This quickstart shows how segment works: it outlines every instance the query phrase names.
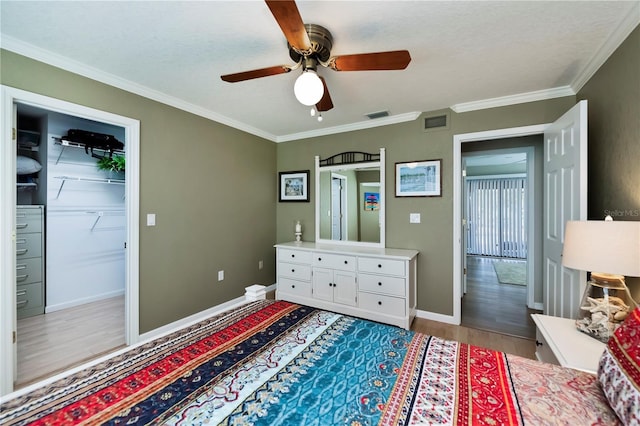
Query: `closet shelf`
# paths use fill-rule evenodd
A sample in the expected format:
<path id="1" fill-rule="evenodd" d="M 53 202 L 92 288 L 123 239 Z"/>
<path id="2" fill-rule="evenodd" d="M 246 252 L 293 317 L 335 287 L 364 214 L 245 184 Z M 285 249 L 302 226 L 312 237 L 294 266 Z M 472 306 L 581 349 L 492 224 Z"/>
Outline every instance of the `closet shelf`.
<path id="1" fill-rule="evenodd" d="M 67 181 L 75 181 L 93 183 L 124 185 L 126 180 L 103 178 L 77 177 L 72 176 L 54 176 L 54 178 L 63 180 L 61 185 L 56 196 L 57 200 L 64 186 Z"/>
<path id="2" fill-rule="evenodd" d="M 20 190 L 27 190 L 36 189 L 37 187 L 37 183 L 31 182 L 26 183 L 22 183 L 18 182 L 17 185 L 17 189 Z"/>
<path id="3" fill-rule="evenodd" d="M 71 141 L 56 137 L 52 137 L 55 145 L 60 145 L 62 148 L 55 162 L 57 165 L 64 152 L 65 148 L 69 147 L 74 148 L 78 148 L 85 149 L 87 148 L 85 144 Z M 117 149 L 111 150 L 113 151 L 98 148 L 94 148 L 91 150 L 104 153 L 112 152 L 115 154 L 124 155 L 125 151 Z"/>

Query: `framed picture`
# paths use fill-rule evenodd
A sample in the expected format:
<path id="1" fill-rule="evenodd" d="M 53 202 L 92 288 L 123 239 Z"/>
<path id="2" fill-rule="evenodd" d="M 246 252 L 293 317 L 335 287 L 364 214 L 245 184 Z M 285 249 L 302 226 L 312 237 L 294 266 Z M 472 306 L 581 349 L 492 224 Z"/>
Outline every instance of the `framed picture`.
<path id="1" fill-rule="evenodd" d="M 279 202 L 309 202 L 309 170 L 299 171 L 279 172 Z"/>
<path id="2" fill-rule="evenodd" d="M 367 211 L 374 211 L 379 210 L 379 193 L 377 192 L 364 192 L 364 210 Z"/>
<path id="3" fill-rule="evenodd" d="M 395 178 L 396 188 L 395 197 L 441 197 L 441 164 L 442 160 L 437 160 L 428 160 L 412 162 L 399 162 L 395 164 Z"/>

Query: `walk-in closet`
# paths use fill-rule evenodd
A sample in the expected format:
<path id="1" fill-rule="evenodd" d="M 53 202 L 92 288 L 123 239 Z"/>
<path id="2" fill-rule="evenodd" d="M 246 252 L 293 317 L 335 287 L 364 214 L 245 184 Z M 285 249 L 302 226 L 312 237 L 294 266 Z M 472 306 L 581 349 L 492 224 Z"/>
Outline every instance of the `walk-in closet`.
<path id="1" fill-rule="evenodd" d="M 125 292 L 125 258 L 127 227 L 125 203 L 125 128 L 47 110 L 25 104 L 17 104 L 16 167 L 17 179 L 16 234 L 16 298 L 17 320 L 17 384 L 22 385 L 81 362 L 125 344 L 124 298 Z M 102 137 L 120 143 L 107 146 L 77 135 Z"/>

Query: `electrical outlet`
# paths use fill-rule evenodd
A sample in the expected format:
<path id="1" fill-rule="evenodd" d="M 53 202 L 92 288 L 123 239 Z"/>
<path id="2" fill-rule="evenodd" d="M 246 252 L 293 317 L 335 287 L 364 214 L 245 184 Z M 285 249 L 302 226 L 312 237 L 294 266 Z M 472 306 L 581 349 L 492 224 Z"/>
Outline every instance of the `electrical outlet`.
<path id="1" fill-rule="evenodd" d="M 263 260 L 259 260 L 258 265 L 259 270 L 262 270 L 263 268 Z"/>
<path id="2" fill-rule="evenodd" d="M 218 281 L 223 281 L 224 279 L 224 272 L 225 271 L 221 270 L 219 271 L 218 272 Z"/>
<path id="3" fill-rule="evenodd" d="M 156 224 L 156 214 L 152 213 L 148 214 L 147 215 L 147 226 L 155 226 Z"/>
<path id="4" fill-rule="evenodd" d="M 420 213 L 410 213 L 410 223 L 421 223 L 421 217 Z"/>

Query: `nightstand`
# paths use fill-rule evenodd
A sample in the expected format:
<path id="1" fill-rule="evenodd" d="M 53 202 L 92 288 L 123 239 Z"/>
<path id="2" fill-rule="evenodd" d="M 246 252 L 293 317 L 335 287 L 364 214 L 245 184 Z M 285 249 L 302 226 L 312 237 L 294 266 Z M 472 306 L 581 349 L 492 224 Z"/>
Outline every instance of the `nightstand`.
<path id="1" fill-rule="evenodd" d="M 538 314 L 533 314 L 532 317 L 536 325 L 536 358 L 541 361 L 596 374 L 599 360 L 605 348 L 605 344 L 577 330 L 575 324 L 575 320 Z"/>

